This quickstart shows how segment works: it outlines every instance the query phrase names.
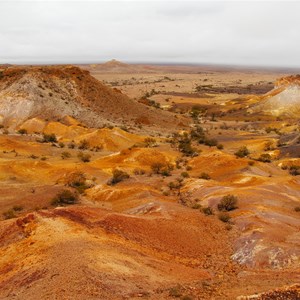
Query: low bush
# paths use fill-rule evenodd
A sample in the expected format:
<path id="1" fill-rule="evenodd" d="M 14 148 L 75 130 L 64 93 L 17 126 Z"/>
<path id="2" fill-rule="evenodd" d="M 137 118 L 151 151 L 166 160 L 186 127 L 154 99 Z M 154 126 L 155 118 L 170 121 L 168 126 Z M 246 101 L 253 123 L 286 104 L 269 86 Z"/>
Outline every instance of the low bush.
<path id="1" fill-rule="evenodd" d="M 14 205 L 12 209 L 17 212 L 20 211 L 22 211 L 24 209 L 23 206 L 19 205 L 15 205 L 15 207 Z"/>
<path id="2" fill-rule="evenodd" d="M 77 156 L 78 156 L 79 159 L 83 162 L 90 162 L 91 156 L 91 155 L 87 153 L 79 152 Z"/>
<path id="3" fill-rule="evenodd" d="M 210 147 L 217 146 L 218 145 L 218 141 L 215 139 L 205 139 L 204 144 Z"/>
<path id="4" fill-rule="evenodd" d="M 225 223 L 229 222 L 231 218 L 229 214 L 225 212 L 220 213 L 218 215 L 218 219 L 223 222 Z"/>
<path id="5" fill-rule="evenodd" d="M 68 148 L 70 149 L 74 149 L 76 146 L 77 145 L 73 142 L 72 142 L 68 144 Z"/>
<path id="6" fill-rule="evenodd" d="M 66 205 L 74 204 L 78 202 L 78 195 L 69 190 L 63 190 L 60 192 L 53 198 L 51 203 L 53 206 Z"/>
<path id="7" fill-rule="evenodd" d="M 218 210 L 221 211 L 230 211 L 236 209 L 237 207 L 238 198 L 236 196 L 232 195 L 227 195 L 223 197 L 218 205 Z"/>
<path id="8" fill-rule="evenodd" d="M 242 146 L 238 151 L 234 153 L 237 157 L 242 158 L 247 156 L 251 153 L 250 152 L 246 146 Z"/>
<path id="9" fill-rule="evenodd" d="M 78 146 L 78 149 L 83 150 L 87 150 L 90 146 L 89 142 L 88 141 L 84 139 L 85 140 L 81 140 Z"/>
<path id="10" fill-rule="evenodd" d="M 182 172 L 181 175 L 183 178 L 189 178 L 190 177 L 188 172 Z"/>
<path id="11" fill-rule="evenodd" d="M 152 171 L 156 174 L 160 174 L 164 176 L 170 176 L 171 174 L 172 169 L 173 171 L 173 166 L 171 164 L 167 163 L 157 162 L 153 162 L 151 166 Z"/>
<path id="12" fill-rule="evenodd" d="M 110 185 L 114 185 L 129 178 L 130 177 L 129 174 L 124 171 L 123 171 L 119 169 L 114 169 L 113 172 L 112 177 L 109 181 L 108 184 Z"/>
<path id="13" fill-rule="evenodd" d="M 294 165 L 293 165 L 289 167 L 289 172 L 292 176 L 296 176 L 300 175 L 300 166 Z"/>
<path id="14" fill-rule="evenodd" d="M 201 179 L 210 180 L 211 179 L 210 175 L 204 172 L 202 172 L 199 177 Z"/>
<path id="15" fill-rule="evenodd" d="M 27 134 L 27 130 L 25 129 L 20 129 L 19 128 L 18 133 L 22 135 Z"/>
<path id="16" fill-rule="evenodd" d="M 197 203 L 193 204 L 195 205 L 192 205 L 193 210 L 194 209 L 198 209 L 202 208 L 201 204 Z"/>
<path id="17" fill-rule="evenodd" d="M 67 185 L 71 187 L 76 189 L 80 194 L 90 187 L 90 185 L 87 185 L 86 182 L 86 178 L 85 174 L 79 171 L 70 174 L 67 180 Z"/>
<path id="18" fill-rule="evenodd" d="M 15 218 L 16 216 L 15 211 L 12 209 L 8 209 L 10 210 L 5 211 L 3 214 L 4 219 L 8 219 Z"/>
<path id="19" fill-rule="evenodd" d="M 45 134 L 44 132 L 42 142 L 45 143 L 56 143 L 57 141 L 56 135 L 54 133 L 50 134 Z"/>
<path id="20" fill-rule="evenodd" d="M 258 157 L 258 161 L 265 162 L 265 163 L 269 163 L 271 162 L 271 158 L 270 154 L 264 153 L 266 154 L 261 154 L 259 158 Z"/>
<path id="21" fill-rule="evenodd" d="M 151 168 L 154 173 L 156 174 L 160 174 L 161 171 L 164 166 L 164 164 L 160 162 L 155 162 L 151 164 Z"/>
<path id="22" fill-rule="evenodd" d="M 179 139 L 178 145 L 179 151 L 183 153 L 184 155 L 189 156 L 197 156 L 198 154 L 195 148 L 193 146 L 192 148 L 191 140 L 186 135 L 185 137 L 180 140 Z"/>
<path id="23" fill-rule="evenodd" d="M 212 208 L 208 206 L 209 207 L 206 207 L 202 208 L 202 212 L 206 215 L 213 215 L 214 213 L 213 214 L 213 209 Z"/>
<path id="24" fill-rule="evenodd" d="M 61 153 L 61 158 L 63 159 L 67 159 L 71 157 L 71 154 L 69 152 L 65 151 Z"/>

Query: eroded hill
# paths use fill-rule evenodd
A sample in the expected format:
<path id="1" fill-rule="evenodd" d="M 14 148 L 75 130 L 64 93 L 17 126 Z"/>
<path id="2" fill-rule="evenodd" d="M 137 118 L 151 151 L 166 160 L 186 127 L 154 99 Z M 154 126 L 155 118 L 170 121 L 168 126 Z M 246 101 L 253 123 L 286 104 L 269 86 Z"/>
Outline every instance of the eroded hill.
<path id="1" fill-rule="evenodd" d="M 261 99 L 259 103 L 248 109 L 248 112 L 253 113 L 258 113 L 269 114 L 274 116 L 281 117 L 299 118 L 300 112 L 300 75 L 291 76 L 282 78 L 277 81 L 274 89 L 268 93 Z"/>
<path id="2" fill-rule="evenodd" d="M 105 124 L 115 125 L 151 127 L 158 130 L 162 127 L 168 129 L 185 126 L 188 121 L 181 118 L 175 118 L 175 116 L 167 112 L 156 113 L 155 109 L 136 102 L 130 99 L 117 89 L 112 89 L 104 85 L 89 74 L 89 72 L 73 66 L 46 66 L 44 67 L 10 67 L 2 70 L 0 80 L 0 115 L 3 123 L 7 125 L 18 125 L 30 118 L 35 117 L 39 117 L 53 120 L 62 118 L 66 116 L 72 116 L 90 127 L 101 126 Z"/>

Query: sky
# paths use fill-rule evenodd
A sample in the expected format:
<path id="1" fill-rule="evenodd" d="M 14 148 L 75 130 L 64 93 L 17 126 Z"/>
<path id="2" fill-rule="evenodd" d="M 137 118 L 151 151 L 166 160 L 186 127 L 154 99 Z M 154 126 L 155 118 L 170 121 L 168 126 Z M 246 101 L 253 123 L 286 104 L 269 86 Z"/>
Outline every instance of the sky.
<path id="1" fill-rule="evenodd" d="M 127 62 L 183 63 L 287 67 L 300 68 L 300 1 L 149 1 L 28 1 L 0 0 L 0 63 L 95 63 L 115 59 Z"/>

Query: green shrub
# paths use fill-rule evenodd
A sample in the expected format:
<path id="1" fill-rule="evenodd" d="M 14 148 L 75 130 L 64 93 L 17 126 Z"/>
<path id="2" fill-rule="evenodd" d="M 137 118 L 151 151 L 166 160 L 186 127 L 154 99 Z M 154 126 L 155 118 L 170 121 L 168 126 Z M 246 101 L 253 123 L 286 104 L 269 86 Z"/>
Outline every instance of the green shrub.
<path id="1" fill-rule="evenodd" d="M 45 143 L 56 143 L 57 141 L 56 135 L 54 133 L 50 134 L 45 134 L 44 132 L 42 142 Z"/>
<path id="2" fill-rule="evenodd" d="M 211 179 L 210 175 L 204 172 L 202 172 L 199 177 L 201 179 L 210 180 Z"/>
<path id="3" fill-rule="evenodd" d="M 204 144 L 210 147 L 217 146 L 218 145 L 218 141 L 215 139 L 206 139 L 204 142 Z"/>
<path id="4" fill-rule="evenodd" d="M 15 205 L 15 207 L 14 205 L 12 209 L 17 212 L 18 211 L 22 211 L 24 209 L 23 206 L 19 205 Z"/>
<path id="5" fill-rule="evenodd" d="M 85 140 L 81 140 L 78 147 L 80 150 L 87 150 L 90 146 L 89 142 L 88 141 L 84 139 Z"/>
<path id="6" fill-rule="evenodd" d="M 164 166 L 164 164 L 160 162 L 155 162 L 151 164 L 151 168 L 154 173 L 156 174 L 160 174 L 161 170 Z"/>
<path id="7" fill-rule="evenodd" d="M 213 209 L 212 208 L 208 206 L 209 207 L 206 207 L 202 208 L 202 212 L 206 215 L 213 215 L 214 213 L 213 214 Z"/>
<path id="8" fill-rule="evenodd" d="M 177 186 L 176 183 L 172 182 L 170 182 L 169 181 L 168 186 L 170 190 L 176 189 Z"/>
<path id="9" fill-rule="evenodd" d="M 79 159 L 83 162 L 90 162 L 91 156 L 91 155 L 87 153 L 79 152 L 77 156 L 78 156 Z"/>
<path id="10" fill-rule="evenodd" d="M 130 177 L 129 174 L 124 171 L 123 171 L 119 169 L 114 169 L 113 172 L 113 177 L 109 180 L 108 184 L 110 185 L 114 185 L 124 180 L 129 178 Z"/>
<path id="11" fill-rule="evenodd" d="M 78 198 L 77 194 L 74 193 L 69 190 L 63 190 L 57 194 L 52 200 L 51 204 L 55 206 L 60 205 L 74 204 L 78 202 Z"/>
<path id="12" fill-rule="evenodd" d="M 3 214 L 4 219 L 8 219 L 15 218 L 16 216 L 15 211 L 12 209 L 8 209 L 10 210 L 5 211 Z"/>
<path id="13" fill-rule="evenodd" d="M 242 146 L 238 151 L 234 153 L 237 157 L 242 158 L 248 156 L 250 153 L 247 147 L 246 146 Z"/>
<path id="14" fill-rule="evenodd" d="M 74 149 L 76 146 L 77 145 L 73 142 L 72 142 L 68 144 L 68 148 L 70 149 Z"/>
<path id="15" fill-rule="evenodd" d="M 27 130 L 25 129 L 20 129 L 19 128 L 18 133 L 22 135 L 27 134 Z"/>
<path id="16" fill-rule="evenodd" d="M 218 219 L 223 222 L 225 223 L 229 222 L 231 218 L 229 214 L 225 212 L 220 213 L 218 215 Z"/>
<path id="17" fill-rule="evenodd" d="M 180 140 L 179 140 L 178 144 L 178 148 L 180 152 L 181 152 L 187 156 L 196 156 L 197 154 L 196 149 L 192 147 L 191 143 L 191 139 L 189 139 L 186 135 L 185 137 Z"/>
<path id="18" fill-rule="evenodd" d="M 269 163 L 271 162 L 271 158 L 270 154 L 264 153 L 263 155 L 262 153 L 258 159 L 258 161 L 265 162 L 265 163 Z"/>
<path id="19" fill-rule="evenodd" d="M 194 209 L 200 209 L 202 207 L 201 204 L 197 203 L 196 203 L 191 207 Z"/>
<path id="20" fill-rule="evenodd" d="M 196 126 L 195 128 L 191 130 L 190 135 L 192 140 L 198 140 L 205 137 L 205 134 L 203 128 L 200 126 Z"/>
<path id="21" fill-rule="evenodd" d="M 84 173 L 79 171 L 70 174 L 67 181 L 67 185 L 76 189 L 80 194 L 84 192 L 85 190 L 89 188 L 89 187 L 86 183 L 86 177 Z"/>
<path id="22" fill-rule="evenodd" d="M 162 176 L 171 176 L 171 169 L 170 169 L 167 167 L 166 167 L 162 169 L 160 173 Z"/>
<path id="23" fill-rule="evenodd" d="M 183 178 L 189 178 L 190 177 L 188 172 L 182 172 L 181 175 Z"/>
<path id="24" fill-rule="evenodd" d="M 218 205 L 218 210 L 221 211 L 230 211 L 236 209 L 237 207 L 238 198 L 236 196 L 232 195 L 227 195 L 223 197 Z"/>
<path id="25" fill-rule="evenodd" d="M 171 165 L 167 163 L 157 162 L 153 162 L 151 166 L 152 171 L 156 174 L 160 174 L 164 176 L 168 176 L 172 175 L 170 173 L 173 169 L 172 165 Z"/>
<path id="26" fill-rule="evenodd" d="M 67 159 L 71 157 L 71 156 L 70 152 L 65 151 L 61 153 L 61 158 L 63 159 Z"/>
<path id="27" fill-rule="evenodd" d="M 292 176 L 296 176 L 300 175 L 300 166 L 294 165 L 293 165 L 289 167 L 289 172 Z"/>

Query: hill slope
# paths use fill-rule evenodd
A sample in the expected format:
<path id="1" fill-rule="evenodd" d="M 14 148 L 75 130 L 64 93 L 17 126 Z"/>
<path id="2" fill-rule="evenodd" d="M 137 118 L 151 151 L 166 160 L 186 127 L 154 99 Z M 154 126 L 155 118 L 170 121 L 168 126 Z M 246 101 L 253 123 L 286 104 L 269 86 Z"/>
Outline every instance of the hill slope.
<path id="1" fill-rule="evenodd" d="M 2 70 L 0 78 L 0 113 L 2 120 L 6 125 L 19 124 L 32 117 L 39 117 L 51 119 L 56 119 L 64 117 L 68 115 L 75 118 L 89 126 L 96 127 L 104 124 L 127 125 L 141 124 L 150 127 L 157 127 L 172 128 L 182 121 L 176 120 L 174 116 L 167 112 L 155 110 L 144 105 L 133 101 L 116 89 L 112 89 L 104 85 L 89 74 L 89 72 L 73 66 L 49 66 L 45 67 L 12 67 Z"/>
<path id="2" fill-rule="evenodd" d="M 276 116 L 284 116 L 296 118 L 299 117 L 300 109 L 300 75 L 291 76 L 282 78 L 277 81 L 275 88 L 264 96 L 260 102 L 252 107 L 248 111 L 251 113 L 257 113 L 261 112 L 265 114 L 268 114 Z"/>

